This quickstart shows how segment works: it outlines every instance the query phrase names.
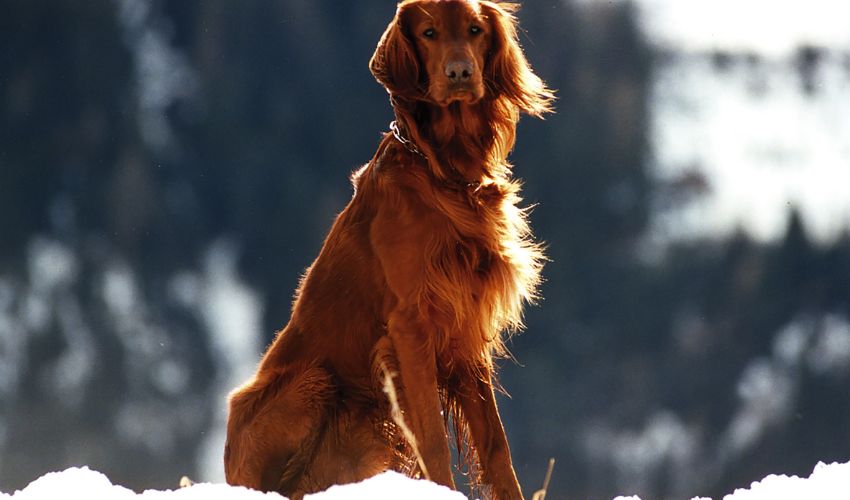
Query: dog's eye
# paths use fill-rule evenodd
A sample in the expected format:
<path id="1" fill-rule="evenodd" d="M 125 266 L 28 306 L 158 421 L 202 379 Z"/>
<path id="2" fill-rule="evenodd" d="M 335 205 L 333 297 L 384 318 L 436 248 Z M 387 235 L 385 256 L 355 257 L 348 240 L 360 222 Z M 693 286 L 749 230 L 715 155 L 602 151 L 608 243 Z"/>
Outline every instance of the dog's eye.
<path id="1" fill-rule="evenodd" d="M 436 31 L 432 28 L 427 28 L 422 34 L 425 38 L 434 39 L 436 35 Z"/>
<path id="2" fill-rule="evenodd" d="M 478 35 L 482 33 L 483 32 L 482 28 L 476 25 L 471 25 L 469 29 L 469 33 L 473 35 Z"/>

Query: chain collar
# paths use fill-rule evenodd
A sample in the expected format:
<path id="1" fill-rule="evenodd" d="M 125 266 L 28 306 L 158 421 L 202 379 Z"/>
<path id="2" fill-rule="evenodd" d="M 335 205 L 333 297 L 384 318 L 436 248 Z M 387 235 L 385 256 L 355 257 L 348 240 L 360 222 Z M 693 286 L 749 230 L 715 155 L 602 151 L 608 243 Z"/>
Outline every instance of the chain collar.
<path id="1" fill-rule="evenodd" d="M 392 133 L 396 140 L 404 146 L 407 150 L 420 156 L 427 159 L 427 156 L 420 151 L 412 140 L 406 138 L 403 134 L 397 122 L 395 120 L 390 123 L 390 129 Z"/>
<path id="2" fill-rule="evenodd" d="M 425 154 L 421 152 L 413 141 L 405 137 L 396 120 L 393 120 L 390 124 L 390 129 L 394 137 L 404 148 L 410 152 L 418 155 L 427 160 L 429 159 Z M 481 187 L 480 181 L 452 180 L 447 180 L 443 183 L 445 187 L 453 190 L 466 192 L 470 195 L 476 195 Z M 391 102 L 395 103 L 391 96 Z"/>

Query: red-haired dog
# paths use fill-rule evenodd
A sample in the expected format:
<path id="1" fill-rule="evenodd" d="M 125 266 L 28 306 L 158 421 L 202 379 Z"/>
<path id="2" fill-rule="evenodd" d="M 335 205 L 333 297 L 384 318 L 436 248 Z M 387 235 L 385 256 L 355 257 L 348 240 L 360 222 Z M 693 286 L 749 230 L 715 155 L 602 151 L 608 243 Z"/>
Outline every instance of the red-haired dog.
<path id="1" fill-rule="evenodd" d="M 480 0 L 408 0 L 400 3 L 370 62 L 370 70 L 390 94 L 396 118 L 371 161 L 353 175 L 355 195 L 336 220 L 319 255 L 302 279 L 289 321 L 266 352 L 254 377 L 231 395 L 225 458 L 227 482 L 298 497 L 336 484 L 361 480 L 387 469 L 400 470 L 454 488 L 447 430 L 450 421 L 460 442 L 467 442 L 465 457 L 481 473 L 477 480 L 495 499 L 522 499 L 494 396 L 494 357 L 505 353 L 502 335 L 521 326 L 523 304 L 535 297 L 543 255 L 531 236 L 524 210 L 517 206 L 519 187 L 505 158 L 513 146 L 520 111 L 537 116 L 549 111 L 553 95 L 531 69 L 518 44 L 514 4 Z M 414 438 L 405 439 L 383 391 L 383 369 L 393 373 L 404 422 Z"/>

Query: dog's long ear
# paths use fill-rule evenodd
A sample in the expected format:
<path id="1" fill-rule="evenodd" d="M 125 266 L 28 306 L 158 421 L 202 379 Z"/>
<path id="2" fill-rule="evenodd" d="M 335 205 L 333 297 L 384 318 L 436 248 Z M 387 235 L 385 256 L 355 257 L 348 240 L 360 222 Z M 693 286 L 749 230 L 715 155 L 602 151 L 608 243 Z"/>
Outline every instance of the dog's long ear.
<path id="1" fill-rule="evenodd" d="M 492 34 L 491 47 L 485 69 L 485 76 L 496 95 L 504 96 L 521 110 L 537 117 L 552 110 L 553 93 L 532 70 L 519 44 L 517 32 L 517 21 L 514 14 L 519 8 L 519 4 L 482 0 L 480 4 L 483 12 L 491 24 Z"/>
<path id="2" fill-rule="evenodd" d="M 400 6 L 397 10 L 396 15 L 383 34 L 371 59 L 369 64 L 371 72 L 380 83 L 385 86 L 390 93 L 395 96 L 412 98 L 422 93 L 420 86 L 420 67 L 414 46 L 406 34 L 404 6 Z"/>

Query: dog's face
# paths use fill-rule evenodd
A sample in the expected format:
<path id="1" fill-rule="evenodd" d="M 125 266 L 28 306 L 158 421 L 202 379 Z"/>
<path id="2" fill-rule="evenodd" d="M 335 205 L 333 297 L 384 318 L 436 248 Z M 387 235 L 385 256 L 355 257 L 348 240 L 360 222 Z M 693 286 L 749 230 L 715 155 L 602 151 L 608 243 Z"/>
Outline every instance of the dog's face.
<path id="1" fill-rule="evenodd" d="M 537 116 L 550 110 L 553 95 L 532 71 L 517 40 L 516 17 L 517 4 L 490 0 L 405 0 L 399 4 L 395 17 L 385 31 L 370 62 L 371 71 L 393 96 L 415 101 L 426 101 L 443 107 L 455 102 L 475 103 L 483 99 L 505 99 L 521 110 Z"/>
<path id="2" fill-rule="evenodd" d="M 474 103 L 483 97 L 485 90 L 483 73 L 489 49 L 492 30 L 488 19 L 484 18 L 476 1 L 443 1 L 417 2 L 409 7 L 405 13 L 406 33 L 413 41 L 419 60 L 423 66 L 427 85 L 427 94 L 434 103 L 444 106 L 455 101 Z"/>

